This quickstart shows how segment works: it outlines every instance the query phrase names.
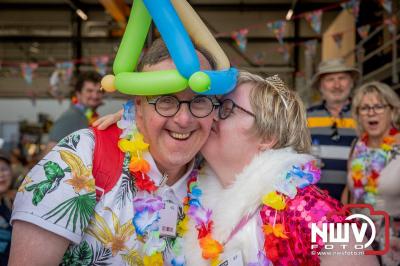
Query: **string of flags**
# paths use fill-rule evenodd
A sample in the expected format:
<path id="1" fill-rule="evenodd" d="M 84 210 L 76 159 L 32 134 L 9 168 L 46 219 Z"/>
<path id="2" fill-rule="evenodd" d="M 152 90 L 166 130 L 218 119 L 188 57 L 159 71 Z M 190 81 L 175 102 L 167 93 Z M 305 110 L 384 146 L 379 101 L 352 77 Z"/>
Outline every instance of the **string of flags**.
<path id="1" fill-rule="evenodd" d="M 336 4 L 323 9 L 316 10 L 297 15 L 295 18 L 304 18 L 310 26 L 317 34 L 321 34 L 321 25 L 323 12 L 339 5 L 353 15 L 357 22 L 360 8 L 360 0 L 349 0 L 349 1 Z M 266 23 L 267 27 L 274 35 L 281 46 L 283 45 L 285 32 L 286 32 L 287 22 L 283 20 L 277 20 L 275 21 L 270 21 Z M 233 32 L 232 37 L 242 52 L 245 52 L 247 47 L 247 40 L 246 36 L 248 35 L 250 29 L 257 28 L 258 25 L 251 25 L 247 27 Z M 360 36 L 363 39 L 367 38 L 371 28 L 371 25 L 364 25 L 357 28 L 357 32 Z M 388 26 L 388 30 L 392 33 L 394 33 L 395 29 L 394 25 L 398 22 L 394 14 L 391 19 L 387 19 L 383 22 Z M 391 15 L 392 13 L 392 0 L 379 0 L 383 8 Z M 344 32 L 332 33 L 332 37 L 339 48 L 341 47 Z M 286 50 L 280 46 L 277 50 L 281 51 Z M 225 34 L 221 33 L 216 36 L 222 36 Z M 237 34 L 240 32 L 244 32 L 247 34 Z"/>
<path id="2" fill-rule="evenodd" d="M 285 62 L 289 62 L 291 49 L 294 45 L 303 45 L 307 54 L 311 56 L 316 56 L 318 39 L 313 39 L 308 41 L 288 44 L 284 42 L 285 35 L 287 31 L 288 22 L 284 20 L 276 20 L 256 25 L 251 25 L 245 28 L 234 30 L 229 35 L 242 53 L 245 53 L 248 44 L 247 37 L 251 30 L 261 26 L 272 33 L 278 41 L 279 45 L 276 50 L 282 57 Z M 108 65 L 112 56 L 108 55 L 103 55 L 86 59 L 81 59 L 57 63 L 49 79 L 49 91 L 52 96 L 58 99 L 62 99 L 63 95 L 64 87 L 70 83 L 74 67 L 78 63 L 84 62 L 92 64 L 97 72 L 102 75 L 106 74 Z M 310 26 L 310 28 L 318 34 L 321 34 L 321 25 L 323 13 L 340 5 L 343 9 L 349 12 L 357 19 L 359 14 L 360 4 L 360 0 L 349 0 L 349 1 L 338 3 L 321 9 L 299 14 L 292 19 L 299 19 L 304 18 Z M 42 65 L 50 65 L 47 61 L 46 63 L 20 63 L 19 66 L 23 77 L 28 85 L 32 85 L 36 69 Z M 395 26 L 398 22 L 396 15 L 392 14 L 392 0 L 379 0 L 384 10 L 391 16 L 382 23 L 387 26 L 389 31 L 394 35 L 396 28 Z M 359 36 L 363 39 L 367 38 L 371 29 L 371 24 L 361 26 L 356 29 Z M 266 51 L 258 51 L 253 57 L 253 62 L 260 65 L 264 63 L 264 59 L 268 56 Z M 336 32 L 331 35 L 338 48 L 341 48 L 343 37 L 345 32 Z M 215 37 L 227 36 L 227 33 L 218 33 Z M 239 66 L 241 62 L 231 62 Z M 0 62 L 0 70 L 2 63 Z"/>

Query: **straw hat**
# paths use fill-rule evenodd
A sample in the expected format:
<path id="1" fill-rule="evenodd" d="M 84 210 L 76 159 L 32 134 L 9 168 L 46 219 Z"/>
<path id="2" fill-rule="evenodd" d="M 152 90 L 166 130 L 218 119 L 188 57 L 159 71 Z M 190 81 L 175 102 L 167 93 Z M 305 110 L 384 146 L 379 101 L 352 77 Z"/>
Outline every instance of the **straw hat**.
<path id="1" fill-rule="evenodd" d="M 343 59 L 332 59 L 330 60 L 324 61 L 319 64 L 317 73 L 313 76 L 311 84 L 312 89 L 313 88 L 318 88 L 319 83 L 321 75 L 325 74 L 343 72 L 349 72 L 352 76 L 355 84 L 357 84 L 360 77 L 360 71 L 356 68 L 347 66 L 344 61 Z"/>

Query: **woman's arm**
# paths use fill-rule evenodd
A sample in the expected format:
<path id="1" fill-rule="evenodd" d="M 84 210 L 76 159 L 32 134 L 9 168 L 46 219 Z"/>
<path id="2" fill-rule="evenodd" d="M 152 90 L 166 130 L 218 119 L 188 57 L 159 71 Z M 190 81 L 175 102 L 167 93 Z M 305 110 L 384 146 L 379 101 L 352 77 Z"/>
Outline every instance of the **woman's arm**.
<path id="1" fill-rule="evenodd" d="M 59 265 L 65 252 L 69 245 L 70 241 L 67 239 L 39 227 L 33 224 L 17 220 L 13 222 L 13 227 L 11 248 L 9 262 L 9 266 L 32 265 Z"/>
<path id="2" fill-rule="evenodd" d="M 343 249 L 342 243 L 326 243 L 331 244 L 335 247 L 332 249 L 322 249 L 320 257 L 321 266 L 336 266 L 340 265 L 345 266 L 345 265 L 356 266 L 360 265 L 361 266 L 379 266 L 379 263 L 377 257 L 373 255 L 334 255 L 331 253 L 336 252 L 339 254 L 344 251 L 353 252 L 357 254 L 361 251 L 354 248 L 355 245 L 361 243 L 357 243 L 353 235 L 350 232 L 349 237 L 349 242 L 347 245 L 346 249 Z M 371 249 L 370 247 L 367 249 Z"/>

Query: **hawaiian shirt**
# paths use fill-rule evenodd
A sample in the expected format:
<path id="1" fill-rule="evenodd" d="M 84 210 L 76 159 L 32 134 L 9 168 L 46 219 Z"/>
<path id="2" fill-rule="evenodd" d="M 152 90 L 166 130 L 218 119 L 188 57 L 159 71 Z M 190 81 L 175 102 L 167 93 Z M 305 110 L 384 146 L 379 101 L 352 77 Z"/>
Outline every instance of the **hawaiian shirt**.
<path id="1" fill-rule="evenodd" d="M 22 220 L 39 226 L 45 229 L 70 240 L 71 244 L 63 257 L 62 265 L 143 265 L 143 240 L 137 237 L 132 222 L 134 216 L 133 199 L 141 193 L 137 191 L 133 183 L 128 167 L 130 159 L 128 152 L 125 156 L 122 173 L 120 178 L 112 190 L 106 193 L 97 203 L 95 197 L 95 181 L 92 174 L 93 153 L 95 140 L 93 132 L 89 129 L 83 129 L 75 132 L 65 138 L 27 174 L 16 196 L 11 220 Z M 178 220 L 182 220 L 184 216 L 181 202 L 186 195 L 186 182 L 193 167 L 193 163 L 182 178 L 172 186 L 162 185 L 155 193 L 164 200 L 179 205 Z M 148 174 L 157 185 L 161 184 L 163 175 L 159 172 L 154 161 L 149 153 L 143 155 L 152 168 Z M 167 247 L 163 255 L 166 263 L 170 262 L 173 253 L 170 249 L 173 238 L 166 236 Z"/>

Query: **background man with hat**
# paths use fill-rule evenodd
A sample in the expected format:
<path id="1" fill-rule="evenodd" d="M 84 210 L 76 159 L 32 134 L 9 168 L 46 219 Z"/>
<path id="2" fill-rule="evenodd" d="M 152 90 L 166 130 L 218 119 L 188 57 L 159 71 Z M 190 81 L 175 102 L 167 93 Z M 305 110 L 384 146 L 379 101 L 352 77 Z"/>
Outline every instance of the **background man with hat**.
<path id="1" fill-rule="evenodd" d="M 322 161 L 322 178 L 318 184 L 320 188 L 328 190 L 330 195 L 340 200 L 346 183 L 347 169 L 347 161 L 351 145 L 356 136 L 355 127 L 355 122 L 351 116 L 351 101 L 350 97 L 352 90 L 357 83 L 360 75 L 359 71 L 355 68 L 347 66 L 342 59 L 334 59 L 319 63 L 318 71 L 314 76 L 312 82 L 312 87 L 317 89 L 321 92 L 322 103 L 311 107 L 307 111 L 308 119 L 308 123 L 311 133 L 313 144 L 313 151 Z"/>

